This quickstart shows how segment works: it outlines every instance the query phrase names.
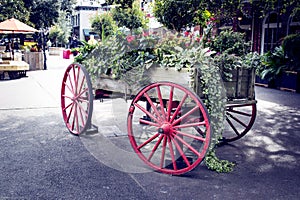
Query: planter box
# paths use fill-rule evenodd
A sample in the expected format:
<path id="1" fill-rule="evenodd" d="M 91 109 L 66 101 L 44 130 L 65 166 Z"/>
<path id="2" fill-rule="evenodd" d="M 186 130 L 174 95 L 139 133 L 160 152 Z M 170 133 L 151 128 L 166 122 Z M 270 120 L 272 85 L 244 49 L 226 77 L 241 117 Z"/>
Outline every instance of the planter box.
<path id="1" fill-rule="evenodd" d="M 255 96 L 254 91 L 255 70 L 253 69 L 249 69 L 239 68 L 231 71 L 232 77 L 230 80 L 225 80 L 227 79 L 223 77 L 223 82 L 226 89 L 226 95 L 229 100 L 238 99 L 243 99 L 254 100 Z"/>
<path id="2" fill-rule="evenodd" d="M 296 92 L 300 93 L 300 74 L 299 72 L 291 71 L 285 71 L 280 78 L 280 80 L 279 89 L 284 90 L 295 92 Z"/>
<path id="3" fill-rule="evenodd" d="M 29 70 L 40 70 L 44 69 L 44 64 L 43 53 L 41 52 L 25 52 L 24 55 L 24 61 L 28 63 L 30 67 Z"/>
<path id="4" fill-rule="evenodd" d="M 262 79 L 258 76 L 256 74 L 255 81 L 255 85 L 258 86 L 266 87 L 271 88 L 277 88 L 278 86 L 278 80 L 274 81 L 276 80 L 269 80 L 271 81 L 263 79 Z"/>

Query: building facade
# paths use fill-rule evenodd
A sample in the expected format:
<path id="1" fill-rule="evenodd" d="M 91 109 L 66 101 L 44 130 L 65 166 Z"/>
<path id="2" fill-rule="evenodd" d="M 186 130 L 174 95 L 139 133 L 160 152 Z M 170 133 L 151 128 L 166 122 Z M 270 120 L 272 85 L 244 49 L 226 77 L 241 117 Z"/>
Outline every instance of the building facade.
<path id="1" fill-rule="evenodd" d="M 75 36 L 80 40 L 88 40 L 91 34 L 96 35 L 92 31 L 90 19 L 94 16 L 102 12 L 103 12 L 103 8 L 105 3 L 105 0 L 77 0 L 77 4 L 75 6 L 75 11 L 71 18 L 72 30 L 73 36 Z"/>

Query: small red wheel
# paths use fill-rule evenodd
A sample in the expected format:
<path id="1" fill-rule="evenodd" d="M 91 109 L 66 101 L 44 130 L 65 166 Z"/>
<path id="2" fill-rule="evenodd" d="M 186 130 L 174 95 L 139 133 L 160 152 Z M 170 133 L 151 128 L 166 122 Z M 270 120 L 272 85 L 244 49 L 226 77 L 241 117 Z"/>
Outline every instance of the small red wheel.
<path id="1" fill-rule="evenodd" d="M 227 142 L 231 142 L 239 139 L 242 137 L 250 130 L 254 123 L 256 116 L 256 101 L 251 103 L 231 104 L 230 103 L 226 105 L 226 119 L 227 125 L 223 133 L 223 137 L 222 141 Z"/>
<path id="2" fill-rule="evenodd" d="M 78 64 L 71 64 L 66 70 L 63 78 L 61 92 L 61 105 L 63 118 L 66 125 L 69 131 L 73 134 L 78 135 L 86 131 L 90 127 L 93 108 L 93 95 L 91 82 L 90 77 L 86 69 L 82 66 Z"/>
<path id="3" fill-rule="evenodd" d="M 163 173 L 178 175 L 185 173 L 195 168 L 204 158 L 209 148 L 211 136 L 210 129 L 210 124 L 207 109 L 197 95 L 189 89 L 177 84 L 169 82 L 158 82 L 149 85 L 142 89 L 134 98 L 129 108 L 128 118 L 127 122 L 128 134 L 131 144 L 134 150 L 145 163 L 154 169 Z"/>

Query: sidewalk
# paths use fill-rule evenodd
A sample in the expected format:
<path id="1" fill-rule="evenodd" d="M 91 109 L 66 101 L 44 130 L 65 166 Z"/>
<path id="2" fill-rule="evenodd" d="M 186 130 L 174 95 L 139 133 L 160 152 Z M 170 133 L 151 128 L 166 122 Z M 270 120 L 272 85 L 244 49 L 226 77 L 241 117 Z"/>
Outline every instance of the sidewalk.
<path id="1" fill-rule="evenodd" d="M 14 80 L 0 81 L 0 161 L 0 199 L 121 199 L 141 199 L 148 200 L 164 199 L 168 200 L 195 199 L 214 199 L 218 200 L 237 199 L 293 199 L 299 199 L 300 161 L 300 94 L 280 91 L 267 88 L 255 87 L 258 112 L 254 126 L 246 136 L 235 142 L 220 147 L 216 150 L 219 158 L 232 161 L 237 164 L 233 172 L 226 174 L 219 174 L 209 170 L 202 163 L 192 171 L 182 176 L 171 176 L 151 171 L 144 163 L 137 163 L 130 158 L 138 158 L 135 154 L 130 157 L 132 151 L 126 132 L 126 116 L 128 111 L 118 100 L 94 101 L 93 121 L 99 128 L 99 133 L 88 137 L 77 137 L 70 134 L 64 124 L 61 116 L 60 99 L 61 83 L 66 67 L 71 63 L 73 59 L 64 59 L 60 56 L 48 56 L 47 64 L 48 70 L 32 71 L 28 72 L 28 77 Z M 142 172 L 145 168 L 148 173 L 130 173 L 137 168 Z M 113 108 L 112 103 L 120 105 Z"/>

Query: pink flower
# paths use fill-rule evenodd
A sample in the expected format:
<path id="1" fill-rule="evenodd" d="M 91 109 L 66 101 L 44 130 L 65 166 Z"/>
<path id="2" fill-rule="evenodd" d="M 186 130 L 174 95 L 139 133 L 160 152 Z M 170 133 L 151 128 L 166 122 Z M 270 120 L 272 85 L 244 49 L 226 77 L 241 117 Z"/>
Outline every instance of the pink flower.
<path id="1" fill-rule="evenodd" d="M 143 36 L 145 37 L 149 36 L 149 32 L 143 32 Z"/>
<path id="2" fill-rule="evenodd" d="M 133 41 L 135 38 L 134 36 L 128 35 L 126 38 L 126 39 L 129 43 Z"/>

